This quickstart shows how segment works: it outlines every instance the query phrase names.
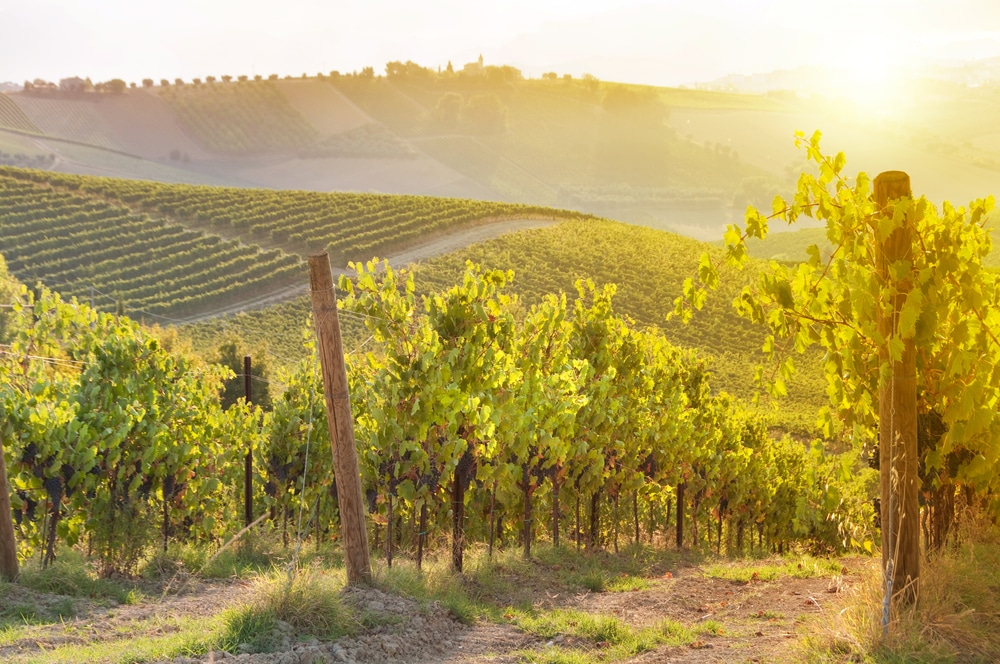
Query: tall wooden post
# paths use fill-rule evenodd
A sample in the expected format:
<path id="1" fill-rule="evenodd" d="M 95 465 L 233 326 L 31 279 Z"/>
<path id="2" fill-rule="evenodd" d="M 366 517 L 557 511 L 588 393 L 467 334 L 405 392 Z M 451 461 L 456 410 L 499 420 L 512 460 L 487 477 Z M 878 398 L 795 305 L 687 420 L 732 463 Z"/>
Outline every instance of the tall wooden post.
<path id="1" fill-rule="evenodd" d="M 336 299 L 328 253 L 309 256 L 312 305 L 317 334 L 333 457 L 348 585 L 370 584 L 372 575 L 368 547 L 365 516 L 344 356 Z"/>
<path id="2" fill-rule="evenodd" d="M 247 452 L 245 457 L 244 492 L 245 527 L 249 526 L 253 520 L 252 491 L 252 447 L 248 446 Z M 245 399 L 247 404 L 252 403 L 251 360 L 251 356 L 244 356 L 244 377 Z"/>
<path id="3" fill-rule="evenodd" d="M 7 476 L 3 447 L 2 436 L 0 434 L 0 579 L 10 582 L 16 581 L 19 573 L 16 544 L 12 519 L 12 512 L 10 500 L 10 487 Z"/>
<path id="4" fill-rule="evenodd" d="M 896 295 L 880 303 L 878 325 L 880 334 L 885 340 L 879 351 L 880 366 L 885 367 L 891 363 L 891 373 L 888 379 L 880 381 L 879 398 L 879 440 L 882 560 L 887 586 L 887 595 L 908 602 L 915 599 L 919 572 L 919 525 L 915 346 L 912 339 L 903 340 L 903 351 L 899 361 L 891 361 L 887 344 L 890 337 L 898 334 L 899 314 L 913 285 L 908 277 L 894 283 Z M 890 285 L 892 281 L 888 268 L 897 261 L 912 260 L 912 217 L 895 230 L 876 249 L 877 268 L 883 284 Z M 898 171 L 880 173 L 874 181 L 875 200 L 884 215 L 893 215 L 893 201 L 911 198 L 909 175 Z"/>

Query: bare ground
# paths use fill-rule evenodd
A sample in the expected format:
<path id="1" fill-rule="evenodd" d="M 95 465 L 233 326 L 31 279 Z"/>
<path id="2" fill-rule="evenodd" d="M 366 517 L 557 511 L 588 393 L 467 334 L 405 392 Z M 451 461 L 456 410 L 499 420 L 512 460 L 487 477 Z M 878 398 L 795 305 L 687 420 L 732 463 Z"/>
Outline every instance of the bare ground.
<path id="1" fill-rule="evenodd" d="M 703 566 L 692 565 L 665 572 L 644 589 L 627 592 L 558 593 L 549 591 L 544 575 L 533 582 L 515 585 L 499 602 L 533 597 L 536 609 L 572 609 L 596 615 L 612 616 L 636 629 L 669 619 L 693 629 L 713 623 L 712 630 L 702 630 L 697 640 L 685 646 L 663 646 L 627 660 L 631 662 L 681 662 L 699 664 L 722 662 L 784 662 L 797 660 L 796 644 L 804 633 L 829 627 L 848 590 L 862 579 L 858 572 L 844 568 L 841 573 L 819 578 L 784 577 L 773 581 L 740 582 L 710 577 Z M 525 662 L 552 649 L 586 650 L 601 659 L 605 645 L 570 636 L 544 639 L 510 625 L 482 620 L 473 625 L 464 625 L 436 602 L 429 605 L 376 589 L 346 589 L 343 596 L 359 615 L 375 616 L 375 620 L 353 635 L 330 643 L 286 641 L 287 648 L 272 654 L 243 654 L 235 658 L 247 664 L 316 664 L 320 662 L 383 662 L 473 664 Z M 208 618 L 247 599 L 251 585 L 243 581 L 205 581 L 189 578 L 183 583 L 160 589 L 133 605 L 113 606 L 77 599 L 74 619 L 30 628 L 0 643 L 0 662 L 27 662 L 53 648 L 82 647 L 104 642 L 113 653 L 116 641 L 140 635 L 155 637 L 177 630 L 177 620 Z M 172 664 L 232 660 L 233 655 L 216 651 L 197 658 L 177 657 Z M 24 600 L 39 603 L 54 599 L 27 589 Z"/>

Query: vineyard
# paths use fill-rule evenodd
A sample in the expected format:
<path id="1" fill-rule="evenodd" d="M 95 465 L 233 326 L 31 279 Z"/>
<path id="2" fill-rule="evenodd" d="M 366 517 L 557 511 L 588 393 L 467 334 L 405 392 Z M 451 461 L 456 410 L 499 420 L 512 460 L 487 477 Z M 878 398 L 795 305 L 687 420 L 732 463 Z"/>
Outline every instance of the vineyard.
<path id="1" fill-rule="evenodd" d="M 458 287 L 419 297 L 405 274 L 386 270 L 380 276 L 361 268 L 355 280 L 342 279 L 346 311 L 364 317 L 380 351 L 352 356 L 350 376 L 364 482 L 375 547 L 426 546 L 425 534 L 452 529 L 455 567 L 461 569 L 463 543 L 505 541 L 521 532 L 526 551 L 543 532 L 591 547 L 647 538 L 672 523 L 678 544 L 708 543 L 731 552 L 802 539 L 848 548 L 869 539 L 870 516 L 855 497 L 822 489 L 822 475 L 853 463 L 789 441 L 772 441 L 762 420 L 726 395 L 713 395 L 703 361 L 668 344 L 658 332 L 638 330 L 613 311 L 613 290 L 581 283 L 576 300 L 550 297 L 514 320 L 515 301 L 505 293 L 509 274 L 469 268 Z M 303 509 L 309 520 L 301 533 L 331 522 L 337 506 L 329 481 L 332 470 L 320 380 L 313 357 L 279 377 L 280 394 L 268 414 L 242 404 L 224 410 L 216 398 L 224 373 L 173 356 L 133 322 L 64 302 L 44 289 L 37 294 L 22 290 L 4 323 L 11 345 L 2 357 L 4 430 L 20 544 L 53 560 L 59 547 L 87 538 L 106 572 L 130 572 L 155 543 L 216 537 L 239 528 L 232 487 L 242 482 L 244 450 L 253 450 L 256 509 L 275 508 L 275 527 Z M 793 522 L 789 517 L 805 499 L 816 511 Z"/>
<path id="2" fill-rule="evenodd" d="M 123 146 L 119 143 L 112 128 L 100 113 L 94 103 L 73 101 L 20 94 L 13 98 L 20 110 L 29 117 L 34 125 L 40 128 L 45 134 L 113 150 L 123 150 Z"/>
<path id="3" fill-rule="evenodd" d="M 197 224 L 223 235 L 237 237 L 246 243 L 254 242 L 281 247 L 303 256 L 318 251 L 328 251 L 334 264 L 345 266 L 350 260 L 367 260 L 375 256 L 388 254 L 390 250 L 415 244 L 436 234 L 499 219 L 534 218 L 580 218 L 581 214 L 532 206 L 472 200 L 393 195 L 260 190 L 163 184 L 152 182 L 9 170 L 6 174 L 108 199 L 135 210 L 169 218 L 178 223 Z"/>
<path id="4" fill-rule="evenodd" d="M 5 94 L 0 94 L 0 127 L 7 128 L 30 133 L 41 134 L 42 132 L 18 106 L 11 97 Z"/>
<path id="5" fill-rule="evenodd" d="M 40 282 L 81 300 L 93 298 L 101 310 L 113 311 L 119 308 L 157 316 L 187 314 L 213 307 L 302 277 L 299 259 L 276 250 L 263 252 L 257 247 L 226 241 L 89 197 L 52 188 L 0 173 L 0 251 L 6 258 L 11 272 L 26 283 Z"/>
<path id="6" fill-rule="evenodd" d="M 806 263 L 753 262 L 746 245 L 768 236 L 768 219 L 754 209 L 713 249 L 668 234 L 541 208 L 418 197 L 280 192 L 168 185 L 0 169 L 0 251 L 24 287 L 0 273 L 0 425 L 18 556 L 47 569 L 85 545 L 100 578 L 130 577 L 183 551 L 215 551 L 250 524 L 283 543 L 290 569 L 301 563 L 302 543 L 345 542 L 320 362 L 311 343 L 273 372 L 234 376 L 235 342 L 218 362 L 187 356 L 176 333 L 153 330 L 87 305 L 89 285 L 151 310 L 215 305 L 184 299 L 210 290 L 224 275 L 303 279 L 299 258 L 196 232 L 162 217 L 242 238 L 331 249 L 340 262 L 491 218 L 543 215 L 561 223 L 483 243 L 403 271 L 387 264 L 353 262 L 337 285 L 345 325 L 347 376 L 364 502 L 363 527 L 385 575 L 414 573 L 411 589 L 429 581 L 423 572 L 446 556 L 450 582 L 478 596 L 519 581 L 505 561 L 489 589 L 469 566 L 517 548 L 526 566 L 537 566 L 539 544 L 571 573 L 587 565 L 662 552 L 741 557 L 789 551 L 875 552 L 892 505 L 885 493 L 890 457 L 878 427 L 895 434 L 895 416 L 878 412 L 888 374 L 919 344 L 923 371 L 911 392 L 920 402 L 920 466 L 908 455 L 925 504 L 913 502 L 908 527 L 923 532 L 926 551 L 941 552 L 963 537 L 958 526 L 987 524 L 995 507 L 1000 380 L 996 273 L 983 268 L 992 200 L 978 200 L 967 210 L 896 198 L 896 215 L 874 200 L 867 177 L 843 177 L 844 156 L 822 157 L 817 133 L 807 144 L 820 175 L 803 174 L 792 202 L 775 201 L 773 220 L 791 221 L 808 210 L 824 221 L 832 252 L 811 244 Z M 656 650 L 681 628 L 658 622 L 639 644 L 619 622 L 584 634 L 589 614 L 572 614 L 543 633 L 548 661 L 615 661 Z M 558 616 L 556 594 L 567 592 L 583 603 L 587 592 L 562 589 L 545 601 L 450 605 L 452 612 L 530 631 Z M 232 317 L 230 335 L 249 325 L 271 338 L 308 326 L 308 305 L 293 301 L 259 316 Z M 766 581 L 748 570 L 727 594 L 691 606 L 693 626 L 761 591 Z M 770 362 L 756 378 L 775 397 L 798 375 L 804 387 L 773 415 L 746 400 L 760 359 Z M 871 247 L 910 227 L 926 249 L 897 262 L 873 258 Z M 239 637 L 211 638 L 170 652 L 212 656 L 213 647 L 248 654 L 257 646 Z M 830 611 L 818 585 L 786 602 L 784 611 Z M 822 392 L 817 379 L 825 379 L 824 441 L 792 439 L 778 429 L 809 436 Z M 233 398 L 238 378 L 267 385 L 267 398 Z M 883 329 L 882 298 L 901 305 L 897 328 Z M 17 626 L 4 637 L 28 651 L 34 631 Z M 597 595 L 614 581 L 599 570 L 587 588 Z M 285 629 L 275 615 L 249 632 Z M 833 646 L 853 657 L 866 647 L 855 642 Z M 682 644 L 693 651 L 711 647 L 691 636 Z M 836 563 L 835 594 L 849 571 Z M 637 581 L 624 574 L 614 582 L 641 591 Z M 756 619 L 784 620 L 761 607 Z M 982 649 L 988 662 L 998 651 L 993 643 Z"/>
<path id="7" fill-rule="evenodd" d="M 293 107 L 274 83 L 269 81 L 219 83 L 166 87 L 161 89 L 160 94 L 174 109 L 179 119 L 206 148 L 225 154 L 249 154 L 273 152 L 293 152 L 313 145 L 319 138 L 319 133 Z"/>
<path id="8" fill-rule="evenodd" d="M 411 147 L 379 124 L 369 123 L 331 136 L 314 146 L 299 152 L 304 158 L 327 157 L 413 158 L 417 155 Z"/>

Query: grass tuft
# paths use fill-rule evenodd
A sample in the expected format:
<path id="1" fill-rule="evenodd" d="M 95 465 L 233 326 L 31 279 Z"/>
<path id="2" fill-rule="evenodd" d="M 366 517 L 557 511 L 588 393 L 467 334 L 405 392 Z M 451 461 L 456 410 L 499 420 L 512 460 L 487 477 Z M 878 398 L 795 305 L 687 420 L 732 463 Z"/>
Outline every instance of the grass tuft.
<path id="1" fill-rule="evenodd" d="M 289 576 L 284 573 L 274 572 L 257 580 L 251 597 L 244 605 L 225 611 L 223 617 L 225 628 L 221 641 L 222 649 L 233 651 L 247 643 L 254 652 L 271 652 L 280 645 L 283 637 L 314 637 L 321 640 L 333 640 L 353 631 L 357 623 L 339 598 L 343 582 L 342 576 L 321 572 L 313 567 Z M 282 623 L 289 625 L 287 631 L 282 630 Z"/>

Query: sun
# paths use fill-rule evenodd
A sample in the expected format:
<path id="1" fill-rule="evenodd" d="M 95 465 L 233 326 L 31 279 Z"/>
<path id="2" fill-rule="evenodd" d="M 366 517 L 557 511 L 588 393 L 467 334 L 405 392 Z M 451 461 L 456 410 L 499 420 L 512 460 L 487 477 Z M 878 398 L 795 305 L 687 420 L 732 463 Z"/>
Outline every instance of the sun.
<path id="1" fill-rule="evenodd" d="M 900 94 L 906 78 L 905 58 L 900 44 L 890 39 L 873 37 L 862 41 L 854 48 L 838 56 L 833 64 L 837 73 L 834 85 L 836 96 L 850 100 L 859 113 L 880 116 L 892 115 L 900 100 Z"/>

